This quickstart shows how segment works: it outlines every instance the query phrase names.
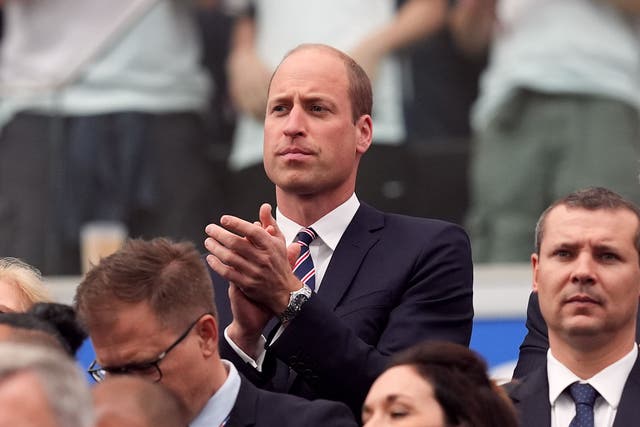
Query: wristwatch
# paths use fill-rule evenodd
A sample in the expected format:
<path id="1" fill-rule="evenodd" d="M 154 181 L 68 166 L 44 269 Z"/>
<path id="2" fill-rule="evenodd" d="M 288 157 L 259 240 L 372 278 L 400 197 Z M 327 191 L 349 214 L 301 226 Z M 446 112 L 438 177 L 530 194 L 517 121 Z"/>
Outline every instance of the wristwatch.
<path id="1" fill-rule="evenodd" d="M 279 317 L 280 321 L 284 323 L 288 322 L 295 318 L 301 310 L 303 306 L 308 300 L 312 296 L 313 292 L 307 285 L 304 285 L 298 290 L 290 292 L 290 297 L 288 305 Z"/>

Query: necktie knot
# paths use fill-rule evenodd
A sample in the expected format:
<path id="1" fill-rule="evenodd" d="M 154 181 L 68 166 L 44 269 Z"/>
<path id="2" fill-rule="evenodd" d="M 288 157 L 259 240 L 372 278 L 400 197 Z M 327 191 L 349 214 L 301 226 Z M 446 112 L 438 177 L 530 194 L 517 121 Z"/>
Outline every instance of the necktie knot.
<path id="1" fill-rule="evenodd" d="M 584 404 L 593 407 L 595 401 L 599 393 L 588 383 L 582 383 L 576 382 L 571 385 L 569 390 L 573 399 L 576 404 Z"/>
<path id="2" fill-rule="evenodd" d="M 304 228 L 298 232 L 295 238 L 295 242 L 303 246 L 308 247 L 313 240 L 317 237 L 317 233 L 311 228 Z"/>

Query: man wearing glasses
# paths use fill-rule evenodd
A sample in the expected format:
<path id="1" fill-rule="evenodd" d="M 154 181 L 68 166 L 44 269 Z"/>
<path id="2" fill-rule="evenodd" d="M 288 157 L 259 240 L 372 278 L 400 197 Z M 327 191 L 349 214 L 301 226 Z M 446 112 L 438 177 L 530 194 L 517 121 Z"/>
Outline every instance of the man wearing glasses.
<path id="1" fill-rule="evenodd" d="M 299 425 L 356 426 L 355 421 L 346 406 L 334 402 L 320 401 L 311 402 L 298 398 L 259 390 L 239 375 L 232 364 L 220 358 L 218 347 L 218 330 L 212 284 L 207 270 L 194 246 L 189 243 L 174 243 L 165 239 L 155 239 L 150 241 L 132 240 L 116 253 L 104 259 L 87 274 L 77 289 L 75 303 L 79 319 L 87 329 L 92 340 L 97 357 L 88 370 L 97 382 L 110 375 L 136 375 L 164 385 L 176 394 L 184 403 L 191 427 Z"/>

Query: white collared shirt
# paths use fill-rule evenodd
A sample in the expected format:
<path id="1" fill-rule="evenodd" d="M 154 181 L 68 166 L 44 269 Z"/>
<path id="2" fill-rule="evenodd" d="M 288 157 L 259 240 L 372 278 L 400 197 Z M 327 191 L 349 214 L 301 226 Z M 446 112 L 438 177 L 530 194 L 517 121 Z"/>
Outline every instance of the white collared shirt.
<path id="1" fill-rule="evenodd" d="M 221 359 L 223 364 L 228 373 L 226 380 L 223 384 L 208 401 L 204 407 L 196 417 L 189 425 L 189 427 L 217 427 L 223 425 L 226 421 L 236 402 L 241 383 L 240 377 L 234 365 L 227 360 Z"/>
<path id="2" fill-rule="evenodd" d="M 547 371 L 549 387 L 549 398 L 551 405 L 551 427 L 567 427 L 575 415 L 575 404 L 570 394 L 564 391 L 574 382 L 588 383 L 597 390 L 599 394 L 594 405 L 594 427 L 612 427 L 625 384 L 638 356 L 638 346 L 634 345 L 631 351 L 623 357 L 587 380 L 582 380 L 555 358 L 550 349 L 547 354 Z"/>
<path id="3" fill-rule="evenodd" d="M 309 249 L 316 271 L 315 289 L 317 293 L 334 251 L 347 228 L 360 206 L 360 203 L 355 193 L 343 203 L 311 225 L 318 237 L 311 242 Z M 228 337 L 228 325 L 224 332 L 224 337 L 231 347 L 241 358 L 244 362 L 261 371 L 266 352 L 264 346 L 266 339 L 262 336 L 257 346 L 259 352 L 255 360 L 245 353 Z M 304 226 L 298 224 L 283 215 L 280 211 L 276 208 L 276 222 L 285 239 L 287 245 L 293 243 L 295 236 Z M 281 327 L 274 336 L 272 343 L 280 336 L 284 327 Z"/>
<path id="4" fill-rule="evenodd" d="M 355 215 L 360 205 L 360 204 L 354 192 L 349 199 L 311 225 L 318 237 L 312 241 L 309 247 L 310 254 L 316 270 L 315 277 L 315 291 L 318 291 L 325 273 L 334 251 L 346 229 Z M 305 227 L 296 223 L 282 214 L 279 209 L 276 209 L 276 219 L 278 226 L 285 237 L 287 245 L 292 244 L 298 232 Z"/>

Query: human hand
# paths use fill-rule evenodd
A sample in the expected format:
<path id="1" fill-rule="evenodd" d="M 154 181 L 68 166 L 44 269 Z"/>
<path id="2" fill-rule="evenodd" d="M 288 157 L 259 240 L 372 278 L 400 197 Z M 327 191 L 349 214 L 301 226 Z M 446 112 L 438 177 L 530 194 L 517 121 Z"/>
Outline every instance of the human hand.
<path id="1" fill-rule="evenodd" d="M 272 314 L 279 315 L 288 305 L 290 292 L 300 289 L 302 285 L 292 272 L 292 258 L 299 253 L 299 248 L 287 248 L 283 237 L 270 213 L 271 207 L 265 203 L 260 210 L 260 224 L 248 222 L 236 217 L 226 215 L 221 218 L 221 225 L 211 224 L 205 228 L 209 237 L 205 241 L 205 246 L 211 254 L 207 256 L 207 261 L 213 270 L 229 281 L 234 283 L 249 299 L 269 309 Z"/>
<path id="2" fill-rule="evenodd" d="M 266 107 L 268 86 L 271 74 L 271 72 L 263 62 L 262 62 L 253 48 L 237 49 L 230 54 L 227 64 L 228 87 L 231 100 L 234 106 L 237 110 L 248 114 L 260 121 L 264 119 Z"/>
<path id="3" fill-rule="evenodd" d="M 229 338 L 249 356 L 255 360 L 259 352 L 258 346 L 260 342 L 260 337 L 269 320 L 273 317 L 272 313 L 266 308 L 252 301 L 234 284 L 230 282 L 228 291 L 233 317 L 232 323 L 229 326 L 227 331 Z"/>
<path id="4" fill-rule="evenodd" d="M 380 44 L 373 38 L 365 38 L 349 52 L 350 56 L 362 67 L 371 81 L 374 81 L 377 75 L 378 68 L 384 54 L 384 52 L 379 48 Z"/>
<path id="5" fill-rule="evenodd" d="M 488 48 L 491 42 L 495 25 L 497 21 L 496 0 L 459 0 L 451 9 L 449 13 L 449 29 L 456 44 L 462 51 L 471 56 L 477 56 L 483 54 Z"/>

